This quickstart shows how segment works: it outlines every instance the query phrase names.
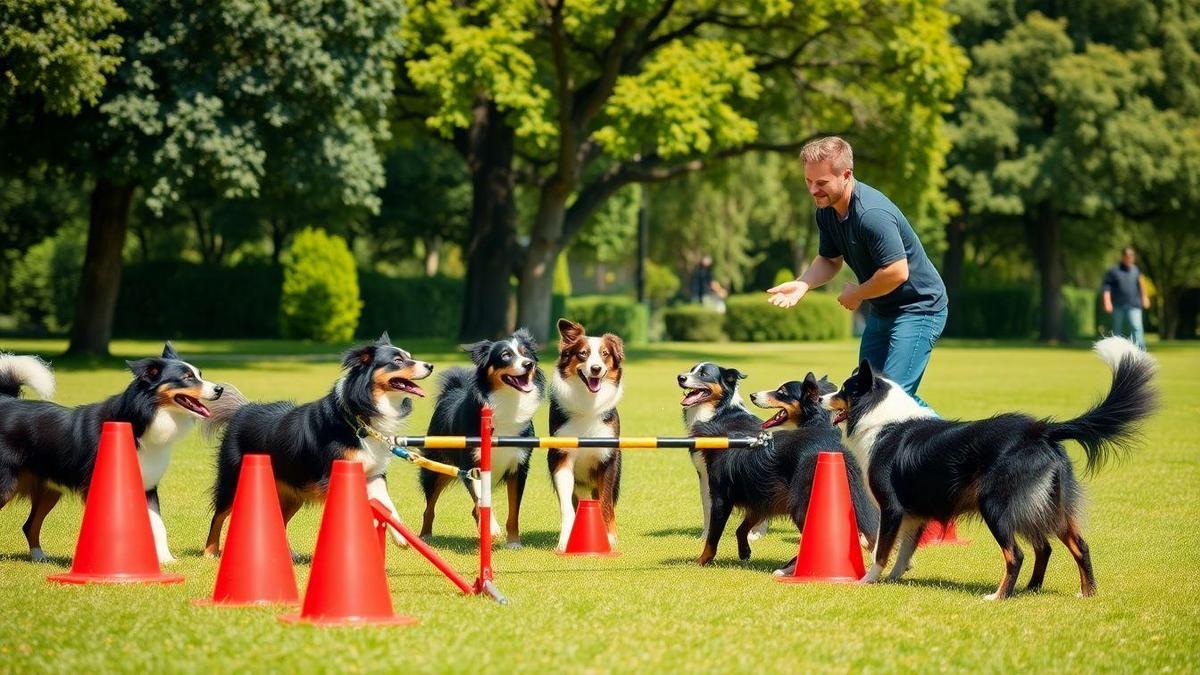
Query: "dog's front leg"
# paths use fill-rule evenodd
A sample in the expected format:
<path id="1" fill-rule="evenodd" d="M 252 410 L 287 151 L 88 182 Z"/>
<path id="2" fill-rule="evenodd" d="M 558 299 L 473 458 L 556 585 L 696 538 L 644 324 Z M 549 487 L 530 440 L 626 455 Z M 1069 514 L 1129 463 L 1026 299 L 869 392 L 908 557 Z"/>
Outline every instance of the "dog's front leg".
<path id="1" fill-rule="evenodd" d="M 715 556 L 718 544 L 733 508 L 732 503 L 719 494 L 713 497 L 711 515 L 706 542 L 701 555 L 696 562 L 700 565 L 707 565 Z"/>
<path id="2" fill-rule="evenodd" d="M 698 452 L 691 452 L 691 458 L 698 474 L 700 496 L 702 509 L 703 525 L 701 536 L 701 540 L 706 541 L 710 530 L 711 510 L 711 498 L 706 461 L 702 453 Z"/>
<path id="3" fill-rule="evenodd" d="M 401 520 L 388 492 L 385 474 L 381 474 L 368 478 L 367 483 L 367 493 L 368 499 L 376 499 L 388 509 L 392 517 L 401 523 Z M 388 530 L 394 543 L 401 548 L 406 548 L 410 545 L 399 532 L 389 526 Z"/>
<path id="4" fill-rule="evenodd" d="M 169 550 L 165 526 L 160 514 L 160 507 L 156 487 L 145 492 L 148 509 L 148 513 L 158 559 L 160 563 L 169 563 L 177 561 Z"/>
<path id="5" fill-rule="evenodd" d="M 903 521 L 903 513 L 899 508 L 885 507 L 881 505 L 880 524 L 880 530 L 876 543 L 872 566 L 861 581 L 865 583 L 874 583 L 878 581 L 885 568 Z"/>
<path id="6" fill-rule="evenodd" d="M 574 473 L 574 458 L 572 454 L 566 452 L 558 453 L 554 450 L 550 450 L 552 454 L 551 462 L 558 460 L 552 471 L 552 479 L 560 507 L 560 535 L 556 549 L 559 553 L 565 551 L 575 517 L 575 512 L 572 502 L 575 482 Z"/>

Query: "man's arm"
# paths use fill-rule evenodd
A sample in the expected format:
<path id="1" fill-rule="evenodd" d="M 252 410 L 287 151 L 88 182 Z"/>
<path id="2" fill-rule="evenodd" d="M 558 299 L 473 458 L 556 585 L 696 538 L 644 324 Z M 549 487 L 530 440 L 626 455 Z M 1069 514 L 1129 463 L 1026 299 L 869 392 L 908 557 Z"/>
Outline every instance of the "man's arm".
<path id="1" fill-rule="evenodd" d="M 1141 297 L 1141 301 L 1143 309 L 1148 309 L 1150 305 L 1150 301 L 1145 286 L 1142 281 L 1141 275 L 1139 275 L 1138 280 L 1138 285 Z"/>
<path id="2" fill-rule="evenodd" d="M 767 292 L 772 294 L 769 300 L 773 305 L 783 308 L 791 307 L 800 301 L 807 291 L 829 282 L 836 275 L 843 265 L 843 257 L 829 258 L 819 255 L 814 258 L 811 265 L 798 280 L 784 283 L 769 289 Z"/>
<path id="3" fill-rule="evenodd" d="M 1113 310 L 1113 307 L 1112 303 L 1111 292 L 1106 288 L 1103 293 L 1103 307 L 1106 313 L 1112 314 Z"/>
<path id="4" fill-rule="evenodd" d="M 1110 314 L 1113 312 L 1112 295 L 1112 291 L 1115 285 L 1115 276 L 1112 269 L 1108 269 L 1105 274 L 1102 281 L 1103 297 L 1103 305 L 1105 312 Z"/>
<path id="5" fill-rule="evenodd" d="M 856 298 L 860 304 L 862 301 L 883 296 L 891 292 L 907 281 L 909 274 L 909 269 L 906 258 L 901 258 L 877 270 L 871 278 L 861 285 L 850 285 L 852 292 L 851 297 Z"/>

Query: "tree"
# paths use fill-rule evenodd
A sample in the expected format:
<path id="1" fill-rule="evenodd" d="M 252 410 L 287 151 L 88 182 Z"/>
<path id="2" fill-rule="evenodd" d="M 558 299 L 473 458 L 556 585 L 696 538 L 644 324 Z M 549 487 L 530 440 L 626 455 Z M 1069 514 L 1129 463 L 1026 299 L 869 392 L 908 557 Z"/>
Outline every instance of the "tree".
<path id="1" fill-rule="evenodd" d="M 949 42 L 950 17 L 936 3 L 883 0 L 812 6 L 786 2 L 675 2 L 483 2 L 464 5 L 438 0 L 414 3 L 405 21 L 406 59 L 398 100 L 407 115 L 419 118 L 455 145 L 471 167 L 474 187 L 464 337 L 503 334 L 509 275 L 519 276 L 518 322 L 545 338 L 556 259 L 605 201 L 629 184 L 668 180 L 753 151 L 794 151 L 812 135 L 830 132 L 871 134 L 869 155 L 894 159 L 896 181 L 921 217 L 938 212 L 939 171 L 945 148 L 938 110 L 959 88 L 966 60 Z M 516 246 L 512 192 L 518 179 L 537 191 L 537 206 L 530 219 L 528 245 Z"/>
<path id="2" fill-rule="evenodd" d="M 990 236 L 982 227 L 1001 231 L 1005 222 L 1018 223 L 1039 278 L 1041 302 L 1040 335 L 1043 340 L 1062 339 L 1062 292 L 1065 254 L 1108 241 L 1121 213 L 1134 220 L 1173 219 L 1199 200 L 1183 158 L 1171 148 L 1188 147 L 1187 136 L 1195 134 L 1200 99 L 1197 14 L 1181 3 L 1134 0 L 1066 3 L 995 1 L 988 3 L 958 3 L 968 11 L 956 34 L 971 49 L 973 72 L 952 116 L 951 191 L 964 212 L 952 222 L 948 237 L 951 243 L 946 266 L 957 277 L 966 235 Z M 1146 209 L 1165 193 L 1173 196 L 1153 209 Z"/>
<path id="3" fill-rule="evenodd" d="M 128 18 L 118 25 L 122 62 L 97 104 L 70 121 L 53 115 L 32 115 L 28 124 L 6 129 L 10 136 L 53 140 L 53 149 L 93 176 L 88 243 L 69 351 L 106 355 L 120 277 L 121 253 L 135 189 L 143 188 L 150 208 L 203 203 L 210 199 L 267 199 L 276 204 L 302 199 L 349 208 L 377 209 L 376 191 L 383 183 L 382 161 L 375 145 L 387 138 L 392 60 L 399 45 L 394 32 L 400 15 L 399 0 L 341 3 L 330 0 L 300 0 L 274 4 L 144 0 L 125 3 Z"/>

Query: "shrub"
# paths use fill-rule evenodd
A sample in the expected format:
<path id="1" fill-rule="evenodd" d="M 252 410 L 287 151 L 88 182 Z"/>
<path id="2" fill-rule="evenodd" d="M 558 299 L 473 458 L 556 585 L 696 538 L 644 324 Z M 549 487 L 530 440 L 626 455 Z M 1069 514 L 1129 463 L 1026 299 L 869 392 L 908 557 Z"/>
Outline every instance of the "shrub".
<path id="1" fill-rule="evenodd" d="M 1038 336 L 1040 321 L 1040 296 L 1036 286 L 993 286 L 960 289 L 950 309 L 945 336 L 991 339 L 1031 339 Z M 1063 320 L 1064 332 L 1069 339 L 1087 339 L 1096 335 L 1097 325 L 1095 305 L 1096 291 L 1082 288 L 1064 287 Z"/>
<path id="2" fill-rule="evenodd" d="M 20 329 L 37 331 L 66 332 L 73 320 L 83 259 L 85 242 L 80 234 L 65 228 L 57 234 L 31 247 L 12 267 L 10 285 L 12 312 Z"/>
<path id="3" fill-rule="evenodd" d="M 351 340 L 358 325 L 362 304 L 360 298 L 357 270 L 352 256 L 343 238 L 329 235 L 320 229 L 307 228 L 296 235 L 285 262 L 280 307 L 280 327 L 284 337 L 316 340 L 322 342 L 334 342 Z"/>
<path id="4" fill-rule="evenodd" d="M 267 338 L 279 338 L 279 310 L 283 271 L 281 267 L 267 263 L 243 263 L 233 267 L 173 261 L 156 261 L 126 265 L 122 273 L 122 284 L 115 311 L 113 333 L 119 337 L 164 339 Z"/>
<path id="5" fill-rule="evenodd" d="M 359 338 L 376 338 L 386 329 L 392 337 L 430 337 L 453 339 L 457 337 L 463 312 L 464 283 L 462 279 L 446 277 L 420 277 L 400 278 L 369 271 L 359 271 L 359 277 L 362 311 L 356 332 Z"/>
<path id="6" fill-rule="evenodd" d="M 765 295 L 756 293 L 728 297 L 724 324 L 725 332 L 733 341 L 821 340 L 850 338 L 851 334 L 851 314 L 841 307 L 833 295 L 826 293 L 808 293 L 797 307 L 783 310 L 768 303 Z"/>
<path id="7" fill-rule="evenodd" d="M 693 341 L 697 342 L 716 341 L 723 341 L 727 339 L 723 327 L 724 315 L 718 312 L 699 305 L 683 305 L 666 309 L 661 313 L 667 339 L 674 341 Z"/>
<path id="8" fill-rule="evenodd" d="M 653 306 L 663 306 L 677 294 L 681 285 L 681 280 L 668 266 L 656 264 L 648 259 L 645 263 L 645 291 L 646 297 Z"/>
<path id="9" fill-rule="evenodd" d="M 565 317 L 583 325 L 589 334 L 594 335 L 610 332 L 620 336 L 624 342 L 631 344 L 647 342 L 649 330 L 649 311 L 646 306 L 638 303 L 632 297 L 616 295 L 592 295 L 567 298 Z"/>

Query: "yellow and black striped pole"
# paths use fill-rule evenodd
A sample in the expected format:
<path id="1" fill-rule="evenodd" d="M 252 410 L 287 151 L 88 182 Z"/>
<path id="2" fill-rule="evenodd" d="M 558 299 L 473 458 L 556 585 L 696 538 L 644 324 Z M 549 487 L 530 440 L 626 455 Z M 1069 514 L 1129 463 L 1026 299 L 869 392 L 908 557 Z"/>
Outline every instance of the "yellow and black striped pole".
<path id="1" fill-rule="evenodd" d="M 696 449 L 723 449 L 756 447 L 763 444 L 769 436 L 765 434 L 755 437 L 526 437 L 493 437 L 491 447 L 548 448 L 564 449 L 587 448 L 652 449 L 673 448 Z M 482 439 L 478 436 L 398 436 L 390 439 L 394 446 L 430 449 L 459 450 L 480 448 Z"/>

